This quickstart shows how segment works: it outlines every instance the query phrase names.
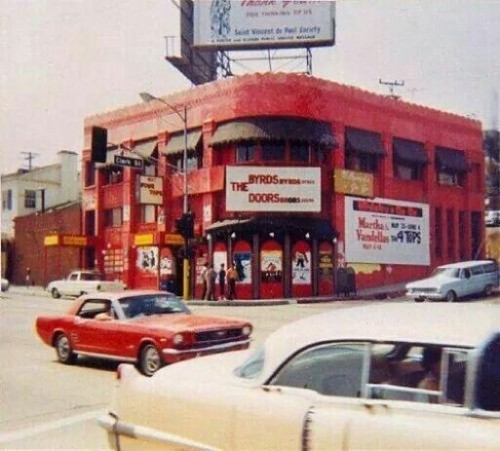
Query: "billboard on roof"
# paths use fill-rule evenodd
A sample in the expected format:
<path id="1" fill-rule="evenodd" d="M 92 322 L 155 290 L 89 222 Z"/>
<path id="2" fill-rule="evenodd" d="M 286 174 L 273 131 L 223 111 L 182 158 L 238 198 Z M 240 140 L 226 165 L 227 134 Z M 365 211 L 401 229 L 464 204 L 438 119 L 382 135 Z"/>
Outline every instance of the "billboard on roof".
<path id="1" fill-rule="evenodd" d="M 194 47 L 201 48 L 217 48 L 223 50 L 242 50 L 246 49 L 333 46 L 335 38 L 335 1 L 263 0 L 199 0 L 194 2 Z"/>

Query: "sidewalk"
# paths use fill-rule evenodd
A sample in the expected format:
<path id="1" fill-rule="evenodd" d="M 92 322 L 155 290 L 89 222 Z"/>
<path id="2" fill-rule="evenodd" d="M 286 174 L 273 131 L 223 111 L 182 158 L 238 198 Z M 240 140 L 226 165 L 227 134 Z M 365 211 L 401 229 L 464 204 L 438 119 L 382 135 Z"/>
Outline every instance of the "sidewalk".
<path id="1" fill-rule="evenodd" d="M 221 301 L 189 300 L 185 302 L 189 305 L 248 306 L 258 306 L 279 305 L 330 302 L 334 302 L 346 300 L 383 300 L 403 296 L 405 292 L 404 284 L 392 285 L 362 289 L 352 296 L 338 296 L 334 295 L 310 297 L 291 298 L 283 299 L 272 299 Z M 51 297 L 50 293 L 46 291 L 40 286 L 35 286 L 27 288 L 23 286 L 11 286 L 8 291 L 1 295 L 7 295 L 11 293 L 19 295 L 26 295 Z"/>

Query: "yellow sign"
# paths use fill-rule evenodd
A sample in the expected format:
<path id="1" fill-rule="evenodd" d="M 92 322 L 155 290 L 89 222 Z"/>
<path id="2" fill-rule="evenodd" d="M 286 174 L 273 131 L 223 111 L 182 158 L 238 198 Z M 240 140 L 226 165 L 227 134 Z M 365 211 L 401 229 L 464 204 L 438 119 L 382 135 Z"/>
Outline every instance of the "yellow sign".
<path id="1" fill-rule="evenodd" d="M 59 243 L 59 236 L 57 235 L 51 235 L 49 236 L 45 236 L 44 239 L 44 245 L 47 246 L 57 246 Z"/>
<path id="2" fill-rule="evenodd" d="M 373 197 L 373 183 L 374 179 L 372 174 L 362 173 L 360 172 L 342 169 L 335 169 L 334 176 L 334 188 L 335 192 L 366 197 Z"/>
<path id="3" fill-rule="evenodd" d="M 183 245 L 184 243 L 184 238 L 179 234 L 165 234 L 164 239 L 164 244 L 177 245 Z"/>
<path id="4" fill-rule="evenodd" d="M 72 246 L 79 246 L 83 247 L 87 245 L 87 237 L 85 236 L 62 236 L 62 243 L 63 245 Z"/>
<path id="5" fill-rule="evenodd" d="M 136 234 L 134 238 L 134 244 L 137 246 L 150 245 L 154 243 L 154 235 L 152 234 Z"/>

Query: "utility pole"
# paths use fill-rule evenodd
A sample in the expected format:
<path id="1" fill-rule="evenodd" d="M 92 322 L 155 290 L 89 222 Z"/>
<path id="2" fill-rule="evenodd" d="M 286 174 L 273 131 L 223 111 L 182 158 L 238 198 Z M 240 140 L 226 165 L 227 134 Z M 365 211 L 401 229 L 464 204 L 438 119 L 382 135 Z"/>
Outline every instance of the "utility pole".
<path id="1" fill-rule="evenodd" d="M 395 99 L 399 99 L 399 96 L 395 95 L 394 92 L 394 88 L 397 87 L 401 87 L 405 85 L 405 84 L 404 80 L 397 81 L 399 80 L 390 81 L 383 81 L 380 77 L 379 79 L 379 84 L 385 85 L 388 86 L 388 87 L 390 94 L 389 94 L 391 98 Z"/>
<path id="2" fill-rule="evenodd" d="M 20 152 L 24 155 L 28 155 L 23 159 L 28 160 L 28 171 L 31 171 L 33 167 L 32 162 L 39 154 L 38 154 L 31 152 Z"/>

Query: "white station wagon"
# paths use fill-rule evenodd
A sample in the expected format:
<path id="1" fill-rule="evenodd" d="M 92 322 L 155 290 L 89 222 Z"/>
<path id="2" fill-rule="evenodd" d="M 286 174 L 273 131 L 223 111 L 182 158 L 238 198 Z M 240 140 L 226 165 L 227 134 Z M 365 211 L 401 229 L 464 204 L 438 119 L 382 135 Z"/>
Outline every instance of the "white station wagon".
<path id="1" fill-rule="evenodd" d="M 118 450 L 202 449 L 249 450 L 468 449 L 500 449 L 500 307 L 490 304 L 395 304 L 337 309 L 289 324 L 270 335 L 262 346 L 257 349 L 195 359 L 164 368 L 150 378 L 143 377 L 130 364 L 119 367 L 120 378 L 109 414 L 99 420 L 107 432 L 111 447 Z M 431 367 L 439 372 L 434 388 L 422 387 L 422 381 L 428 378 L 430 369 L 427 350 L 438 356 Z"/>
<path id="2" fill-rule="evenodd" d="M 440 266 L 435 269 L 431 277 L 406 284 L 407 296 L 414 298 L 416 302 L 427 300 L 443 300 L 451 302 L 470 296 L 482 294 L 488 296 L 492 294 L 495 287 L 498 287 L 498 268 L 495 260 L 482 260 L 478 261 L 468 261 L 449 264 Z"/>

